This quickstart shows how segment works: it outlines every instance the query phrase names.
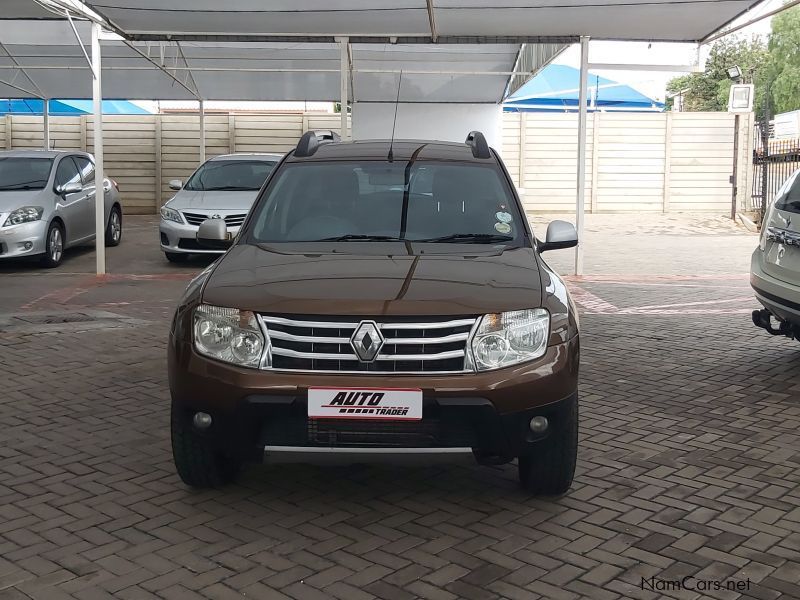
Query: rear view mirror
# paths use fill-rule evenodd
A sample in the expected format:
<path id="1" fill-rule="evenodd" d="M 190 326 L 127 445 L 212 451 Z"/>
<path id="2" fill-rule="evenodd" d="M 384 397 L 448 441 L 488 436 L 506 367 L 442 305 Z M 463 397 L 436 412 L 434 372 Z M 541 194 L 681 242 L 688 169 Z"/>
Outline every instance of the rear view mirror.
<path id="1" fill-rule="evenodd" d="M 546 241 L 538 243 L 539 252 L 544 252 L 550 250 L 570 248 L 578 245 L 578 237 L 575 227 L 569 222 L 558 220 L 554 220 L 548 226 L 546 236 Z"/>
<path id="2" fill-rule="evenodd" d="M 57 187 L 57 192 L 63 195 L 78 193 L 82 191 L 84 186 L 79 182 L 70 182 L 63 185 Z"/>
<path id="3" fill-rule="evenodd" d="M 207 219 L 200 224 L 196 237 L 197 241 L 199 245 L 210 249 L 228 249 L 232 244 L 232 236 L 228 233 L 226 224 L 224 220 L 218 218 L 216 219 Z"/>
<path id="4" fill-rule="evenodd" d="M 170 180 L 168 184 L 170 189 L 177 191 L 183 188 L 183 184 L 182 180 L 176 179 L 172 179 L 174 180 Z"/>

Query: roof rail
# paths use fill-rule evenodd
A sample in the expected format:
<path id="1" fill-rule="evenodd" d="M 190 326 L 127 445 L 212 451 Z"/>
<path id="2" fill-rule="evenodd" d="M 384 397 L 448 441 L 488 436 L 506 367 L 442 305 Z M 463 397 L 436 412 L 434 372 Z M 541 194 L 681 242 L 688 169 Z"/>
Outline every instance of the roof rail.
<path id="1" fill-rule="evenodd" d="M 485 159 L 491 157 L 490 150 L 484 135 L 479 131 L 471 131 L 467 137 L 465 143 L 471 147 L 472 151 L 473 157 Z"/>
<path id="2" fill-rule="evenodd" d="M 299 157 L 308 157 L 313 155 L 316 151 L 320 144 L 325 143 L 342 141 L 339 135 L 333 131 L 321 131 L 318 133 L 312 130 L 303 134 L 296 147 L 294 152 L 294 156 Z"/>

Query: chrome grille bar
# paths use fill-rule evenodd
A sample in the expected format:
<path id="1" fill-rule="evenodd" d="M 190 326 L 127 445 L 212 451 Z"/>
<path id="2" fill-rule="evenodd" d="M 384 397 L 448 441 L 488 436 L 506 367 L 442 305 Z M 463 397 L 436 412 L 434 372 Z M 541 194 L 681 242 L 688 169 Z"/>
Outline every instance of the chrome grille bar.
<path id="1" fill-rule="evenodd" d="M 269 337 L 270 363 L 272 369 L 301 372 L 393 374 L 457 373 L 471 371 L 467 364 L 467 348 L 471 334 L 477 322 L 476 317 L 410 318 L 406 321 L 393 317 L 383 320 L 379 317 L 329 317 L 323 315 L 297 318 L 273 315 L 259 315 L 260 320 Z M 383 336 L 382 348 L 372 362 L 362 362 L 351 345 L 350 340 L 362 321 L 374 322 Z"/>
<path id="2" fill-rule="evenodd" d="M 272 346 L 272 354 L 296 358 L 302 358 L 322 360 L 332 360 L 359 361 L 358 357 L 354 354 L 338 353 L 305 352 Z M 379 354 L 375 361 L 386 361 L 390 360 L 397 361 L 436 360 L 464 357 L 464 350 L 454 350 L 445 352 L 430 354 L 393 355 Z"/>

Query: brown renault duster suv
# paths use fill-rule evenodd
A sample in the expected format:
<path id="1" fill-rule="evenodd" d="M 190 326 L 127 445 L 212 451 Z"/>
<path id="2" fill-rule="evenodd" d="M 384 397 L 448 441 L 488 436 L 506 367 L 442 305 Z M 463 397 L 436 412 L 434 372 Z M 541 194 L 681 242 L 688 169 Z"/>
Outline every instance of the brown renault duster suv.
<path id="1" fill-rule="evenodd" d="M 345 143 L 309 132 L 272 172 L 234 241 L 221 218 L 204 221 L 197 235 L 199 244 L 229 250 L 189 284 L 176 312 L 169 340 L 169 376 L 172 399 L 172 444 L 176 469 L 185 483 L 196 487 L 217 486 L 232 480 L 244 461 L 316 461 L 322 457 L 358 462 L 412 457 L 426 461 L 468 455 L 482 464 L 501 464 L 517 459 L 521 484 L 530 491 L 546 494 L 564 493 L 572 483 L 577 453 L 579 337 L 577 315 L 564 283 L 539 256 L 543 251 L 574 246 L 578 239 L 571 224 L 555 220 L 543 241 L 534 238 L 506 168 L 479 132 L 470 133 L 465 144 L 418 141 L 364 141 Z"/>

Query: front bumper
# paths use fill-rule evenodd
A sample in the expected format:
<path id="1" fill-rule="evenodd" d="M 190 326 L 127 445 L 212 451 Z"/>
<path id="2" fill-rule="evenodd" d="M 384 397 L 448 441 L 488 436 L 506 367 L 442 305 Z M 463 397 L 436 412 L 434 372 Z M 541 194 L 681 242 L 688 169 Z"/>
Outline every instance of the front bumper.
<path id="1" fill-rule="evenodd" d="M 800 325 L 800 281 L 795 284 L 778 279 L 766 273 L 763 268 L 763 252 L 757 248 L 752 255 L 751 266 L 750 282 L 758 301 L 772 314 L 779 319 Z"/>
<path id="2" fill-rule="evenodd" d="M 43 219 L 37 221 L 4 227 L 0 227 L 0 259 L 25 257 L 44 253 L 46 249 L 46 242 L 47 224 Z M 3 220 L 8 215 L 0 215 Z"/>
<path id="3" fill-rule="evenodd" d="M 226 251 L 205 248 L 201 247 L 196 241 L 196 237 L 199 227 L 182 223 L 180 224 L 173 221 L 168 221 L 162 218 L 159 224 L 159 233 L 161 250 L 165 252 L 179 254 L 206 254 L 221 255 Z M 229 227 L 228 230 L 234 237 L 238 233 L 239 227 Z"/>
<path id="4" fill-rule="evenodd" d="M 196 354 L 189 344 L 171 341 L 169 356 L 170 386 L 175 410 L 188 426 L 194 414 L 199 411 L 212 415 L 213 425 L 201 433 L 223 452 L 248 460 L 261 461 L 265 451 L 278 455 L 279 449 L 306 448 L 336 448 L 433 449 L 471 449 L 480 463 L 506 463 L 548 435 L 533 435 L 528 425 L 534 416 L 546 416 L 552 424 L 562 418 L 563 404 L 577 394 L 579 342 L 576 336 L 570 342 L 550 347 L 543 357 L 533 362 L 491 372 L 425 376 L 371 376 L 262 371 L 235 367 L 210 360 Z M 307 388 L 316 386 L 419 388 L 423 390 L 423 418 L 419 421 L 383 421 L 308 419 L 307 414 Z"/>

